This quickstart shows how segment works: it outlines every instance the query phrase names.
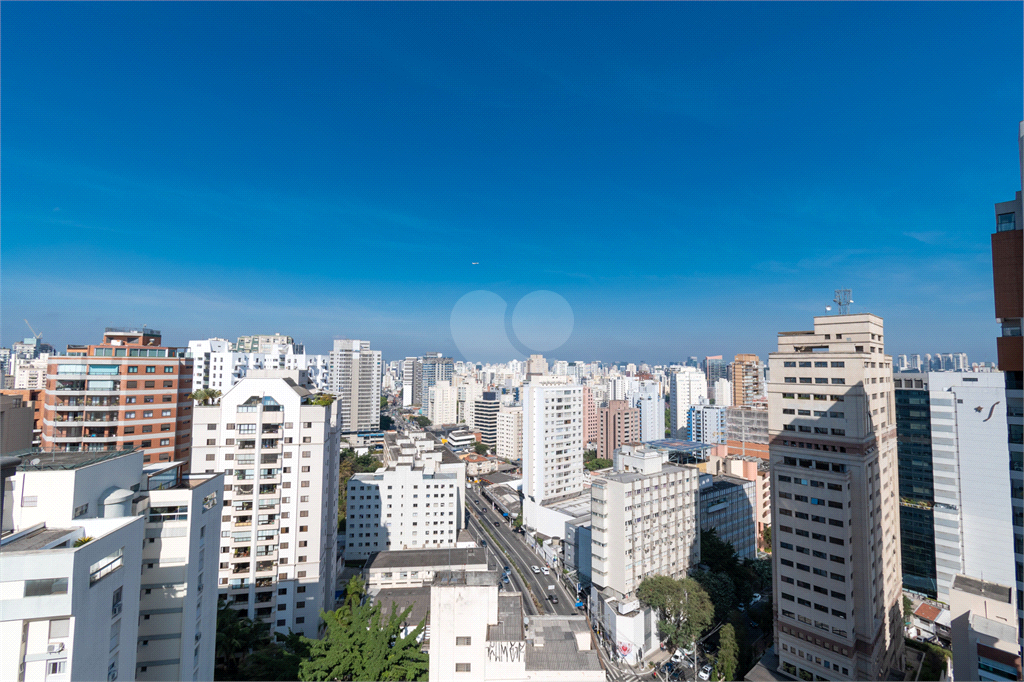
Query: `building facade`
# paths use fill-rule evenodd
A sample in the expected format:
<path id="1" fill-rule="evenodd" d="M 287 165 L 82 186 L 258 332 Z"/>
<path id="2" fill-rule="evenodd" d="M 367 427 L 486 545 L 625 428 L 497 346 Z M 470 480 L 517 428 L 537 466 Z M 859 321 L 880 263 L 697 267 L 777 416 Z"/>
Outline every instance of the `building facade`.
<path id="1" fill-rule="evenodd" d="M 568 383 L 565 377 L 539 376 L 523 386 L 523 494 L 537 506 L 549 500 L 579 494 L 583 489 L 583 431 L 582 386 Z M 527 525 L 531 523 L 529 516 L 531 505 L 527 504 L 525 508 Z"/>
<path id="2" fill-rule="evenodd" d="M 758 355 L 752 354 L 737 354 L 732 365 L 731 378 L 733 395 L 731 404 L 735 406 L 751 405 L 756 397 L 760 396 L 764 393 L 763 376 L 763 367 Z"/>
<path id="3" fill-rule="evenodd" d="M 501 405 L 497 393 L 491 391 L 482 393 L 482 399 L 473 401 L 474 406 L 473 413 L 473 426 L 481 435 L 481 442 L 490 447 L 495 447 L 497 443 L 497 418 Z"/>
<path id="4" fill-rule="evenodd" d="M 758 514 L 755 481 L 729 475 L 701 474 L 700 483 L 699 508 L 700 527 L 702 531 L 714 529 L 719 539 L 731 544 L 740 559 L 755 559 L 757 546 L 757 518 Z"/>
<path id="5" fill-rule="evenodd" d="M 598 458 L 611 459 L 615 450 L 625 443 L 641 442 L 641 414 L 638 408 L 630 407 L 629 402 L 625 400 L 610 400 L 608 406 L 600 408 L 599 412 L 600 420 L 600 434 L 598 440 L 597 454 Z"/>
<path id="6" fill-rule="evenodd" d="M 382 355 L 380 351 L 370 350 L 370 341 L 336 339 L 330 354 L 330 389 L 340 403 L 341 431 L 343 435 L 373 433 L 380 430 L 380 404 L 382 377 Z"/>
<path id="7" fill-rule="evenodd" d="M 501 407 L 496 416 L 496 455 L 508 460 L 517 460 L 522 457 L 523 429 L 523 411 L 521 405 L 511 407 Z"/>
<path id="8" fill-rule="evenodd" d="M 221 596 L 245 615 L 268 624 L 274 632 L 298 632 L 315 639 L 319 634 L 319 610 L 333 608 L 336 569 L 337 521 L 340 432 L 340 416 L 337 402 L 328 406 L 309 404 L 310 392 L 298 384 L 298 370 L 254 370 L 225 393 L 216 405 L 196 407 L 192 473 L 224 473 L 225 496 L 220 528 L 218 585 Z"/>
<path id="9" fill-rule="evenodd" d="M 707 399 L 707 383 L 704 375 L 695 368 L 689 367 L 683 367 L 669 374 L 670 408 L 670 427 L 673 438 L 688 439 L 689 431 L 689 410 L 692 405 L 698 404 Z"/>
<path id="10" fill-rule="evenodd" d="M 715 405 L 702 404 L 691 406 L 689 419 L 690 423 L 689 441 L 711 444 L 726 444 L 726 408 Z"/>
<path id="11" fill-rule="evenodd" d="M 903 616 L 895 418 L 891 358 L 884 354 L 882 319 L 870 314 L 815 317 L 813 331 L 779 333 L 778 350 L 768 358 L 772 380 L 768 387 L 769 431 L 773 505 L 773 580 L 777 618 L 775 635 L 780 671 L 793 676 L 818 676 L 832 680 L 875 680 L 903 667 Z"/>
<path id="12" fill-rule="evenodd" d="M 193 362 L 184 348 L 161 346 L 161 334 L 158 330 L 107 328 L 100 344 L 69 347 L 67 356 L 54 356 L 49 359 L 47 385 L 44 393 L 42 447 L 47 450 L 88 451 L 99 452 L 138 448 L 145 452 L 144 461 L 187 461 L 191 452 L 193 401 L 188 398 L 193 389 Z"/>
<path id="13" fill-rule="evenodd" d="M 1024 338 L 1022 334 L 1022 319 L 1024 315 L 1024 208 L 1021 191 L 1017 191 L 1013 200 L 995 204 L 996 231 L 991 236 L 995 309 L 996 320 L 1001 326 L 1000 335 L 996 340 L 999 367 L 1004 376 L 1007 406 L 1007 435 L 1013 491 L 1015 554 L 1018 593 L 1024 588 L 1024 495 L 1020 491 L 1024 490 Z M 1018 128 L 1018 148 L 1021 160 L 1022 183 L 1024 183 L 1024 122 Z M 1018 631 L 1024 634 L 1024 607 L 1018 612 Z"/>

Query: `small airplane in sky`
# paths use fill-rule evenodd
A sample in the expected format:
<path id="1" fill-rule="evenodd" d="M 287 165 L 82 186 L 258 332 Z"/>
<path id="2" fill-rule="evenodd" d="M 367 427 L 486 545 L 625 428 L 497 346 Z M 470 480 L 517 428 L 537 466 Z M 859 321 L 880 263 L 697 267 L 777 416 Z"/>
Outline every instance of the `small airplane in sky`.
<path id="1" fill-rule="evenodd" d="M 478 265 L 480 263 L 478 262 L 473 262 L 470 264 L 474 265 Z"/>

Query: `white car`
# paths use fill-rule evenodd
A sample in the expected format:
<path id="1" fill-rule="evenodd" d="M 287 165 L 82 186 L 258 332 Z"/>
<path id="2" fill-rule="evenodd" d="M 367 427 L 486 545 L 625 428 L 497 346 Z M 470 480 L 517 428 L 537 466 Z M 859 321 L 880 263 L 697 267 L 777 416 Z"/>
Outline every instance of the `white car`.
<path id="1" fill-rule="evenodd" d="M 755 593 L 753 596 L 752 600 L 750 602 L 751 605 L 755 604 L 761 601 L 762 597 L 760 594 Z"/>
<path id="2" fill-rule="evenodd" d="M 546 566 L 542 568 L 542 573 L 545 575 L 549 575 L 550 573 L 550 569 Z"/>
<path id="3" fill-rule="evenodd" d="M 540 573 L 540 569 L 538 566 L 534 565 L 530 567 L 532 568 L 531 569 L 534 574 L 538 574 Z"/>
<path id="4" fill-rule="evenodd" d="M 712 665 L 704 665 L 699 672 L 699 678 L 703 680 L 709 680 L 712 670 Z"/>
<path id="5" fill-rule="evenodd" d="M 683 661 L 686 656 L 684 652 L 680 649 L 677 649 L 671 658 L 672 663 L 679 663 Z"/>

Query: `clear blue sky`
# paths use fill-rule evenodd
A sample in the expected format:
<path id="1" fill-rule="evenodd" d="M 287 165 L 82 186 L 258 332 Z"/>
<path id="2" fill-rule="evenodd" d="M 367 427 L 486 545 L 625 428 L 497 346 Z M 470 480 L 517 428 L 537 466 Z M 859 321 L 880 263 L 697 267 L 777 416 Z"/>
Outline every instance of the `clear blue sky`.
<path id="1" fill-rule="evenodd" d="M 56 346 L 97 341 L 105 325 L 148 324 L 179 345 L 191 338 L 282 332 L 304 341 L 311 352 L 327 352 L 333 337 L 367 338 L 390 359 L 435 350 L 458 354 L 449 322 L 454 305 L 467 292 L 489 290 L 508 302 L 506 325 L 517 301 L 534 290 L 553 291 L 568 300 L 575 321 L 571 338 L 549 358 L 662 362 L 689 356 L 773 351 L 776 331 L 808 328 L 841 285 L 853 288 L 854 309 L 884 316 L 889 353 L 968 351 L 972 360 L 995 360 L 990 243 L 994 202 L 1010 200 L 1020 185 L 1016 132 L 1022 113 L 1022 3 L 711 3 L 651 4 L 4 3 L 2 29 L 2 336 L 4 346 L 28 334 L 23 317 Z"/>

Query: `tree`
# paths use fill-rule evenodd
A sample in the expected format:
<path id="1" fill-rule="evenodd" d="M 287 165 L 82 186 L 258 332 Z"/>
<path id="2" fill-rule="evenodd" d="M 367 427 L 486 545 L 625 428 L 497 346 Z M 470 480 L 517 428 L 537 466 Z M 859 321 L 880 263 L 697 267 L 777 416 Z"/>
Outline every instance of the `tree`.
<path id="1" fill-rule="evenodd" d="M 716 669 L 719 673 L 718 678 L 724 680 L 733 680 L 737 667 L 739 651 L 734 627 L 731 623 L 725 625 L 721 630 L 719 634 L 719 647 L 717 658 Z"/>
<path id="2" fill-rule="evenodd" d="M 707 529 L 700 532 L 701 556 L 702 563 L 708 565 L 710 570 L 715 573 L 732 573 L 737 567 L 739 563 L 737 554 L 731 543 L 723 541 L 718 537 L 715 528 Z"/>
<path id="3" fill-rule="evenodd" d="M 589 450 L 584 450 L 583 457 L 584 455 L 584 461 L 587 462 L 595 460 L 597 457 L 597 451 L 593 449 Z"/>
<path id="4" fill-rule="evenodd" d="M 395 429 L 395 423 L 393 418 L 388 415 L 382 413 L 380 416 L 380 426 L 381 430 L 388 431 Z"/>
<path id="5" fill-rule="evenodd" d="M 762 534 L 763 546 L 766 551 L 770 552 L 772 547 L 772 528 L 770 525 L 766 525 L 764 529 Z"/>
<path id="6" fill-rule="evenodd" d="M 764 590 L 771 591 L 772 585 L 772 567 L 770 559 L 759 559 L 751 562 L 751 567 L 758 580 L 759 585 L 759 589 Z"/>
<path id="7" fill-rule="evenodd" d="M 260 621 L 253 620 L 241 615 L 239 611 L 231 608 L 226 600 L 219 600 L 218 605 L 217 618 L 216 653 L 218 663 L 215 677 L 220 680 L 249 679 L 248 677 L 239 677 L 239 671 L 253 651 L 264 648 L 270 641 L 268 625 Z"/>
<path id="8" fill-rule="evenodd" d="M 592 471 L 609 468 L 613 465 L 613 461 L 608 459 L 597 458 L 589 461 L 585 462 L 585 467 L 588 471 Z"/>
<path id="9" fill-rule="evenodd" d="M 385 409 L 388 405 L 388 400 L 387 396 L 381 396 L 380 399 L 380 408 L 381 410 Z"/>
<path id="10" fill-rule="evenodd" d="M 651 576 L 643 580 L 637 591 L 637 597 L 641 602 L 657 611 L 659 619 L 658 628 L 667 646 L 672 649 L 688 647 L 711 625 L 714 607 L 706 592 L 696 581 L 690 578 L 675 580 L 666 576 Z"/>
<path id="11" fill-rule="evenodd" d="M 902 600 L 903 606 L 903 610 L 905 621 L 905 623 L 909 624 L 914 611 L 913 601 L 904 594 Z"/>
<path id="12" fill-rule="evenodd" d="M 402 636 L 403 623 L 411 611 L 411 605 L 401 612 L 394 608 L 387 619 L 382 618 L 380 602 L 372 605 L 364 599 L 364 583 L 357 574 L 348 583 L 344 605 L 335 611 L 321 613 L 327 628 L 324 638 L 319 640 L 309 640 L 310 658 L 300 664 L 299 679 L 305 681 L 346 680 L 426 680 L 428 672 L 428 656 L 420 650 L 419 638 L 425 628 L 426 617 L 408 635 Z"/>
<path id="13" fill-rule="evenodd" d="M 516 529 L 520 529 L 523 524 L 523 517 L 521 509 L 517 516 L 513 522 L 513 527 Z"/>
<path id="14" fill-rule="evenodd" d="M 432 423 L 430 419 L 424 416 L 415 416 L 411 418 L 415 422 L 422 428 L 426 428 L 428 426 Z"/>
<path id="15" fill-rule="evenodd" d="M 473 447 L 476 453 L 482 455 L 486 455 L 488 450 L 487 445 L 481 442 L 476 442 Z"/>
<path id="16" fill-rule="evenodd" d="M 715 573 L 698 570 L 693 573 L 692 578 L 704 588 L 714 606 L 716 620 L 721 621 L 726 619 L 731 611 L 737 604 L 736 587 L 730 576 L 725 573 Z"/>
<path id="17" fill-rule="evenodd" d="M 223 395 L 219 390 L 213 389 L 201 388 L 188 395 L 188 398 L 207 406 L 211 401 L 214 402 Z"/>
<path id="18" fill-rule="evenodd" d="M 298 680 L 300 663 L 309 657 L 309 640 L 298 634 L 290 631 L 288 635 L 275 633 L 276 642 L 256 650 L 238 667 L 238 680 L 285 681 Z"/>

